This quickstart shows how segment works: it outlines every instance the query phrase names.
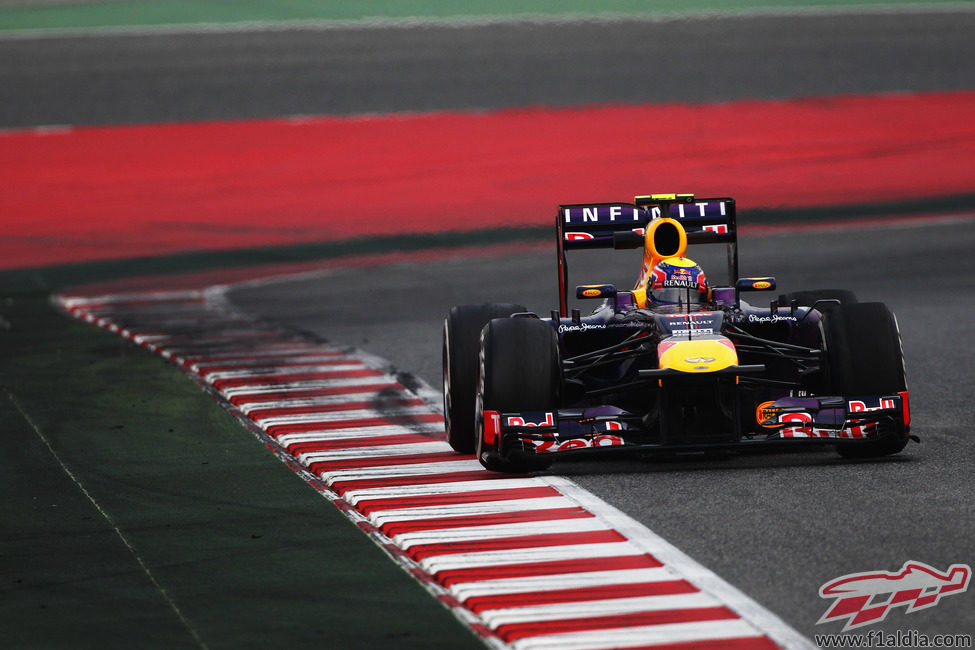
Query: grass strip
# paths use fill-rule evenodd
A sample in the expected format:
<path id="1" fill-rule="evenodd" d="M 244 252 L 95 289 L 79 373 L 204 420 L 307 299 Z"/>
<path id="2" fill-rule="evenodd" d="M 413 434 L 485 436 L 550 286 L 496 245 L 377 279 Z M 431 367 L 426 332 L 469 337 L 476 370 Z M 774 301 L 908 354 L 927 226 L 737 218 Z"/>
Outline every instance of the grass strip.
<path id="1" fill-rule="evenodd" d="M 174 366 L 119 337 L 67 317 L 52 308 L 47 293 L 28 287 L 0 294 L 0 407 L 4 452 L 0 457 L 0 515 L 4 524 L 0 542 L 0 594 L 0 648 L 125 647 L 171 648 L 228 647 L 458 648 L 483 646 L 480 641 L 323 497 L 272 456 L 260 441 Z"/>

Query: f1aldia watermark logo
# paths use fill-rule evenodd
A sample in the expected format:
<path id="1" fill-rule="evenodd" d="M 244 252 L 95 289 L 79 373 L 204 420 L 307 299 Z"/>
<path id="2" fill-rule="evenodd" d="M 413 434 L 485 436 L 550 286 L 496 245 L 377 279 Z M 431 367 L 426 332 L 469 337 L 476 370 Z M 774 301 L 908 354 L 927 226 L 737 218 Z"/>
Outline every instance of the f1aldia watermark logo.
<path id="1" fill-rule="evenodd" d="M 883 621 L 892 608 L 905 606 L 907 614 L 937 605 L 942 597 L 962 593 L 967 590 L 971 576 L 971 566 L 963 564 L 952 564 L 944 573 L 922 562 L 909 561 L 897 572 L 875 571 L 843 575 L 822 585 L 818 594 L 825 599 L 836 599 L 816 624 L 846 620 L 843 632 Z"/>

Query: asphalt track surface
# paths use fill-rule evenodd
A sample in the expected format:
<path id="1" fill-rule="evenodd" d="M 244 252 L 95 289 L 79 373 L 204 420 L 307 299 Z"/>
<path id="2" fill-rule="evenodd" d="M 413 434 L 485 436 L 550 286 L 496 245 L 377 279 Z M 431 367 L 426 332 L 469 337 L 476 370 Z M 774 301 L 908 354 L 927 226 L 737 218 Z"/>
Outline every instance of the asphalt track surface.
<path id="1" fill-rule="evenodd" d="M 971 484 L 975 446 L 966 429 L 971 410 L 963 397 L 975 354 L 958 340 L 971 309 L 961 301 L 975 269 L 969 252 L 975 242 L 975 222 L 966 221 L 876 229 L 745 237 L 741 247 L 744 273 L 777 275 L 783 291 L 825 287 L 850 287 L 864 300 L 886 301 L 899 317 L 907 355 L 914 406 L 914 430 L 923 440 L 898 457 L 867 463 L 844 462 L 831 451 L 739 457 L 718 461 L 624 461 L 560 464 L 553 468 L 634 517 L 740 588 L 806 635 L 831 631 L 815 624 L 828 602 L 818 598 L 819 586 L 836 576 L 878 568 L 897 569 L 909 558 L 940 566 L 971 562 L 973 488 Z M 627 63 L 621 77 L 590 86 L 599 69 L 614 69 L 605 58 L 596 66 L 586 56 L 564 67 L 585 77 L 557 87 L 583 89 L 587 99 L 618 93 L 643 71 L 650 79 L 675 81 L 665 92 L 684 101 L 915 89 L 972 83 L 954 64 L 966 58 L 964 44 L 950 45 L 952 29 L 937 16 L 933 21 L 856 19 L 777 22 L 773 19 L 682 23 L 682 74 L 647 73 L 651 52 L 630 53 L 624 46 L 608 56 Z M 451 305 L 465 302 L 516 301 L 545 314 L 556 305 L 554 253 L 551 246 L 499 256 L 477 257 L 340 272 L 236 291 L 232 300 L 252 313 L 335 342 L 355 344 L 438 387 L 441 317 Z M 930 634 L 975 632 L 971 604 L 960 596 L 920 615 L 891 615 L 884 629 L 915 629 Z M 458 97 L 452 84 L 424 93 L 451 103 L 571 102 L 573 92 L 508 88 L 504 73 L 493 82 L 493 98 Z M 569 42 L 609 49 L 615 38 L 593 34 L 589 25 L 576 38 L 539 37 L 550 45 Z M 646 25 L 628 25 L 634 34 L 615 43 L 657 43 Z M 770 35 L 783 57 L 774 63 L 760 56 Z M 579 281 L 603 281 L 598 261 Z M 636 92 L 639 101 L 652 101 L 651 81 Z M 721 74 L 700 76 L 717 59 L 723 59 Z M 638 260 L 624 260 L 627 282 L 638 267 Z M 827 32 L 837 47 L 821 48 Z M 733 47 L 720 37 L 737 31 Z M 840 73 L 842 60 L 859 62 Z M 962 55 L 944 58 L 943 46 Z M 619 36 L 626 29 L 617 24 L 608 30 Z M 552 71 L 545 59 L 537 69 Z M 503 28 L 504 38 L 519 28 Z"/>
<path id="2" fill-rule="evenodd" d="M 843 94 L 968 89 L 973 87 L 975 11 L 913 12 L 732 17 L 712 19 L 546 21 L 478 26 L 474 24 L 392 27 L 247 29 L 190 33 L 135 30 L 130 34 L 58 37 L 7 36 L 0 40 L 0 127 L 70 124 L 109 124 L 245 118 L 303 114 L 346 114 L 459 109 L 484 109 L 538 104 L 556 106 L 608 103 L 719 102 L 749 98 L 768 99 Z"/>
<path id="3" fill-rule="evenodd" d="M 569 105 L 605 102 L 702 101 L 974 88 L 973 12 L 956 14 L 734 19 L 449 28 L 256 31 L 201 35 L 154 35 L 3 40 L 0 46 L 0 123 L 5 127 L 233 118 L 308 113 L 346 113 L 494 107 L 529 104 Z M 783 290 L 836 286 L 853 289 L 865 300 L 884 300 L 898 313 L 905 342 L 914 409 L 914 431 L 924 440 L 898 457 L 867 463 L 842 462 L 829 452 L 741 457 L 720 461 L 573 463 L 554 468 L 647 525 L 809 636 L 827 603 L 818 597 L 819 585 L 844 573 L 896 568 L 909 558 L 943 568 L 953 563 L 971 563 L 973 445 L 969 431 L 970 368 L 975 367 L 967 295 L 975 264 L 969 252 L 975 244 L 975 224 L 965 220 L 878 230 L 751 236 L 742 241 L 743 272 L 776 275 Z M 358 345 L 435 385 L 439 382 L 440 318 L 453 303 L 514 299 L 545 313 L 554 305 L 554 254 L 549 249 L 344 272 L 234 291 L 233 298 L 245 310 L 336 342 Z M 945 599 L 937 608 L 908 616 L 892 615 L 884 629 L 915 629 L 929 633 L 975 633 L 970 594 Z M 629 276 L 638 262 L 624 263 Z"/>
<path id="4" fill-rule="evenodd" d="M 820 585 L 837 576 L 880 568 L 895 570 L 911 558 L 939 567 L 970 562 L 975 520 L 972 515 L 975 444 L 970 433 L 970 369 L 975 366 L 975 353 L 967 343 L 971 308 L 963 299 L 974 273 L 975 217 L 955 221 L 904 223 L 890 227 L 742 236 L 742 271 L 750 275 L 775 275 L 783 291 L 830 287 L 852 288 L 862 301 L 884 301 L 897 313 L 904 342 L 913 406 L 913 431 L 922 439 L 897 456 L 870 462 L 843 461 L 832 451 L 740 456 L 718 460 L 691 459 L 664 461 L 645 459 L 558 463 L 550 471 L 569 478 L 651 528 L 809 636 L 829 630 L 815 625 L 828 603 L 817 596 Z M 385 358 L 436 387 L 440 380 L 440 332 L 442 315 L 455 303 L 514 300 L 544 315 L 557 304 L 554 246 L 489 257 L 460 257 L 440 261 L 331 272 L 234 290 L 231 300 L 257 316 L 337 342 L 353 344 Z M 975 633 L 970 597 L 944 599 L 938 607 L 909 617 L 891 614 L 887 630 L 912 628 L 930 634 Z M 588 259 L 573 268 L 579 281 L 607 281 L 602 259 Z M 636 272 L 640 261 L 623 254 L 625 268 Z"/>

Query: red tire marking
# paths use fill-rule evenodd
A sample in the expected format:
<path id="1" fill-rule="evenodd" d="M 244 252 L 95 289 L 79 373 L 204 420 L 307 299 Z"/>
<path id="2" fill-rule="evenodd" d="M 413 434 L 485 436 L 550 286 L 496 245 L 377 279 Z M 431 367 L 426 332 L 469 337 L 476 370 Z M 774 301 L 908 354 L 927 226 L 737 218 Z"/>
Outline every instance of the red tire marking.
<path id="1" fill-rule="evenodd" d="M 388 457 L 346 459 L 331 461 L 313 462 L 308 465 L 309 470 L 314 474 L 318 475 L 324 472 L 345 469 L 393 466 L 428 462 L 429 463 L 440 462 L 457 459 L 457 452 L 449 451 Z"/>
<path id="2" fill-rule="evenodd" d="M 408 549 L 407 554 L 417 561 L 434 556 L 504 550 L 511 550 L 583 544 L 594 544 L 623 542 L 627 539 L 615 530 L 604 530 L 569 533 L 552 533 L 482 540 L 453 541 L 444 543 L 417 545 Z"/>
<path id="3" fill-rule="evenodd" d="M 356 449 L 354 448 L 430 442 L 433 438 L 429 435 L 404 433 L 395 435 L 363 438 L 345 438 L 334 440 L 319 440 L 308 442 L 295 443 L 287 446 L 288 451 L 294 455 L 305 454 L 322 451 L 341 449 Z M 378 421 L 388 424 L 390 420 L 377 418 Z M 416 476 L 411 484 L 417 484 Z"/>
<path id="4" fill-rule="evenodd" d="M 559 603 L 580 602 L 612 598 L 624 598 L 692 593 L 697 592 L 697 588 L 685 580 L 666 581 L 596 586 L 569 589 L 487 596 L 476 596 L 463 601 L 465 606 L 476 613 L 486 610 L 502 609 Z"/>
<path id="5" fill-rule="evenodd" d="M 229 401 L 236 406 L 266 402 L 274 402 L 286 399 L 291 399 L 323 397 L 346 394 L 373 394 L 396 385 L 388 382 L 355 386 L 312 388 L 285 391 L 242 394 L 230 397 Z"/>
<path id="6" fill-rule="evenodd" d="M 271 417 L 308 414 L 320 414 L 373 408 L 377 405 L 375 401 L 366 401 L 354 402 L 350 401 L 333 404 L 296 406 L 290 407 L 278 407 L 252 410 L 247 413 L 249 418 L 256 421 Z M 384 408 L 401 407 L 412 407 L 426 406 L 425 402 L 416 398 L 409 398 L 404 396 L 381 401 Z"/>
<path id="7" fill-rule="evenodd" d="M 237 372 L 267 367 L 282 368 L 286 368 L 301 367 L 309 365 L 309 362 L 295 361 L 291 362 L 280 360 L 267 360 L 261 359 L 262 364 L 252 366 L 237 364 L 217 364 L 204 366 L 196 364 L 195 371 L 202 376 L 220 372 Z M 333 359 L 323 360 L 319 359 L 314 361 L 314 365 L 323 366 L 340 365 L 349 363 L 349 360 L 341 357 Z M 267 362 L 265 366 L 263 362 Z"/>
<path id="8" fill-rule="evenodd" d="M 298 424 L 274 425 L 266 427 L 267 432 L 273 436 L 278 436 L 283 434 L 313 431 L 323 431 L 392 425 L 400 424 L 405 426 L 418 423 L 434 423 L 443 422 L 443 417 L 435 413 L 413 415 L 393 416 L 381 416 L 369 418 L 333 421 L 313 422 L 305 422 Z M 422 441 L 428 442 L 434 439 L 429 436 L 424 436 Z M 363 446 L 373 446 L 380 443 L 365 441 L 369 443 Z M 340 445 L 330 448 L 339 448 L 344 445 Z"/>
<path id="9" fill-rule="evenodd" d="M 425 476 L 412 475 L 390 478 L 336 480 L 330 483 L 330 487 L 341 495 L 350 490 L 366 489 L 371 488 L 404 486 L 415 485 L 419 483 L 430 485 L 449 482 L 478 481 L 488 481 L 513 477 L 511 475 L 499 474 L 492 476 L 485 476 L 483 471 L 473 470 L 471 471 L 447 473 Z M 429 440 L 429 436 L 424 439 Z"/>
<path id="10" fill-rule="evenodd" d="M 618 628 L 720 620 L 725 619 L 738 619 L 737 614 L 725 607 L 716 607 L 639 612 L 607 616 L 589 616 L 577 619 L 564 619 L 503 625 L 498 627 L 496 631 L 501 638 L 509 643 L 523 638 L 555 633 L 565 633 Z"/>
<path id="11" fill-rule="evenodd" d="M 771 650 L 779 647 L 769 639 L 760 637 L 748 637 L 746 638 L 736 638 L 705 640 L 698 640 L 674 643 L 657 644 L 638 646 L 627 646 L 627 650 Z"/>
<path id="12" fill-rule="evenodd" d="M 425 507 L 430 506 L 439 506 L 451 504 L 487 502 L 562 496 L 557 490 L 549 487 L 530 487 L 526 488 L 495 490 L 488 489 L 454 494 L 443 494 L 364 500 L 355 504 L 355 508 L 365 515 L 381 510 Z"/>
<path id="13" fill-rule="evenodd" d="M 486 580 L 554 575 L 572 573 L 652 568 L 658 568 L 664 566 L 661 562 L 649 555 L 639 555 L 548 561 L 542 562 L 493 566 L 489 567 L 480 566 L 462 569 L 455 569 L 440 571 L 435 574 L 437 581 L 448 587 L 454 584 Z"/>
<path id="14" fill-rule="evenodd" d="M 404 533 L 431 530 L 439 530 L 469 527 L 529 522 L 533 521 L 537 522 L 583 518 L 590 518 L 595 516 L 586 510 L 576 507 L 570 508 L 557 508 L 509 513 L 435 519 L 388 523 L 380 526 L 380 530 L 385 534 L 390 537 Z M 510 479 L 512 475 L 500 475 Z"/>
<path id="15" fill-rule="evenodd" d="M 217 380 L 211 383 L 219 390 L 236 387 L 266 385 L 271 386 L 306 381 L 369 377 L 379 377 L 384 374 L 378 370 L 365 369 L 361 370 L 352 370 L 328 372 L 315 372 L 231 378 Z"/>

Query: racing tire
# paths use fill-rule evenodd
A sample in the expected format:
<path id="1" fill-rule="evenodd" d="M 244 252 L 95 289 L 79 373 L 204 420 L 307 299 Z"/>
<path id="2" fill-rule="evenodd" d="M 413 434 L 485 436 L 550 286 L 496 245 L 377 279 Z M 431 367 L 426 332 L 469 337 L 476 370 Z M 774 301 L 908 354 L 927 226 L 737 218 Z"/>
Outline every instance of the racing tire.
<path id="1" fill-rule="evenodd" d="M 500 438 L 488 443 L 485 437 L 484 411 L 489 410 L 501 413 L 517 411 L 557 411 L 561 395 L 563 379 L 557 334 L 551 324 L 534 318 L 493 319 L 482 331 L 475 421 L 478 459 L 485 468 L 496 472 L 525 473 L 547 469 L 551 464 L 551 459 L 536 453 L 533 448 L 520 445 L 505 449 Z"/>
<path id="2" fill-rule="evenodd" d="M 859 300 L 853 291 L 841 289 L 818 289 L 794 292 L 780 295 L 778 301 L 780 306 L 789 306 L 794 299 L 801 306 L 813 306 L 818 300 L 839 300 L 842 305 L 856 304 Z M 835 303 L 822 303 L 816 309 L 823 314 L 840 306 Z"/>
<path id="3" fill-rule="evenodd" d="M 843 396 L 891 395 L 907 390 L 906 373 L 902 345 L 896 317 L 883 303 L 854 303 L 831 310 L 824 315 L 821 325 L 826 352 L 828 385 L 832 394 Z M 882 423 L 878 425 L 880 435 L 875 439 L 838 445 L 838 453 L 845 458 L 869 458 L 897 453 L 906 446 L 909 432 L 903 422 Z"/>
<path id="4" fill-rule="evenodd" d="M 460 453 L 471 454 L 475 452 L 475 439 L 474 416 L 478 374 L 478 359 L 481 329 L 494 318 L 506 318 L 512 314 L 527 311 L 524 306 L 508 303 L 488 303 L 477 305 L 464 305 L 452 307 L 444 321 L 443 332 L 443 389 L 446 438 L 451 448 Z"/>

